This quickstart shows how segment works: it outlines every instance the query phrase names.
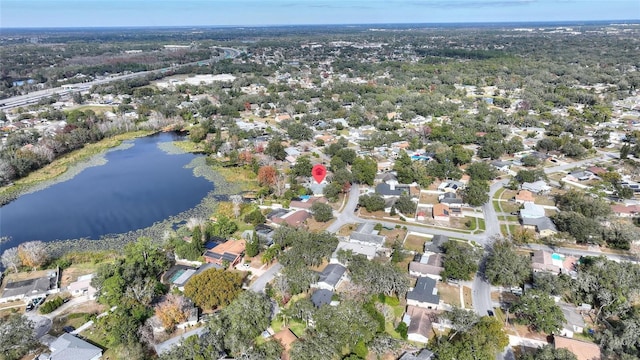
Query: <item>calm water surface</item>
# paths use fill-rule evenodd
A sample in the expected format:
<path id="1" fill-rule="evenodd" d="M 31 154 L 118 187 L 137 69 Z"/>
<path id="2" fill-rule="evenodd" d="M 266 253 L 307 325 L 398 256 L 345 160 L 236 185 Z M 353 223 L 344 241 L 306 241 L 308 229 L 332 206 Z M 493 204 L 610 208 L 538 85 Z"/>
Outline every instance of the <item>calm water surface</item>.
<path id="1" fill-rule="evenodd" d="M 146 227 L 196 206 L 213 188 L 213 184 L 202 177 L 194 177 L 192 169 L 183 167 L 198 155 L 188 154 L 168 154 L 159 148 L 157 144 L 174 140 L 179 136 L 168 132 L 134 140 L 134 146 L 127 149 L 108 152 L 105 156 L 108 161 L 105 165 L 87 168 L 70 180 L 53 185 L 40 191 L 25 195 L 0 208 L 0 236 L 11 236 L 11 240 L 0 245 L 0 251 L 34 239 L 46 241 L 85 237 L 97 239 L 102 235 L 126 232 Z"/>

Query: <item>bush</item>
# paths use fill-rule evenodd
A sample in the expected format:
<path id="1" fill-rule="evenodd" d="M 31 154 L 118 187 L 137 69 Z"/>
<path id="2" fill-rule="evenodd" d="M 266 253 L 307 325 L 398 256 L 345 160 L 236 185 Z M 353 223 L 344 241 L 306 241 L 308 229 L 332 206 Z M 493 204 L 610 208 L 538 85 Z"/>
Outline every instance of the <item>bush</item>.
<path id="1" fill-rule="evenodd" d="M 383 229 L 383 225 L 381 223 L 377 223 L 374 227 L 374 230 L 379 231 L 381 231 Z"/>
<path id="2" fill-rule="evenodd" d="M 265 216 L 261 213 L 259 209 L 257 209 L 245 215 L 244 220 L 247 223 L 251 224 L 255 226 L 259 224 L 262 224 L 266 222 L 266 220 Z"/>
<path id="3" fill-rule="evenodd" d="M 64 301 L 61 297 L 57 296 L 55 298 L 51 300 L 44 303 L 39 309 L 40 313 L 44 314 L 48 314 L 52 312 L 61 306 L 64 302 Z"/>
<path id="4" fill-rule="evenodd" d="M 402 338 L 406 340 L 408 337 L 408 328 L 405 322 L 400 322 L 396 328 L 395 331 L 399 333 Z"/>

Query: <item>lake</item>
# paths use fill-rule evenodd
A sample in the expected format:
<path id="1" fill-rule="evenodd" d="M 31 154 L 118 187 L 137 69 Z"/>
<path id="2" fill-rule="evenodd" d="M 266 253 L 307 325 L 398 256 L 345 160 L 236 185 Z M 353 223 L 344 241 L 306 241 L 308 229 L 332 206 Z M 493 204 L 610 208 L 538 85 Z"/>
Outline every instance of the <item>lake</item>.
<path id="1" fill-rule="evenodd" d="M 0 208 L 0 235 L 12 237 L 9 241 L 0 245 L 0 250 L 19 245 L 23 242 L 33 240 L 51 241 L 61 239 L 74 239 L 83 237 L 97 239 L 103 235 L 126 232 L 146 227 L 194 207 L 214 188 L 214 184 L 202 177 L 195 177 L 192 169 L 184 167 L 200 154 L 170 154 L 160 149 L 158 144 L 182 139 L 179 135 L 172 133 L 161 133 L 130 141 L 134 146 L 108 151 L 104 156 L 107 162 L 103 165 L 86 168 L 70 180 L 54 184 L 42 190 L 24 195 Z"/>

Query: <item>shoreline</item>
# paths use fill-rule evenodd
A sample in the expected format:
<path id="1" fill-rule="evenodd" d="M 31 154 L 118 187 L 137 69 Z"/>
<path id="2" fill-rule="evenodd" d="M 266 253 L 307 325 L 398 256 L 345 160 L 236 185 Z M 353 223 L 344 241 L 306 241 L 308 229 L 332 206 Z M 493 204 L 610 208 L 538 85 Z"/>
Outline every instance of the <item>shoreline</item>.
<path id="1" fill-rule="evenodd" d="M 228 180 L 226 176 L 215 167 L 207 164 L 207 156 L 198 156 L 184 166 L 192 170 L 193 176 L 203 177 L 214 185 L 213 189 L 206 194 L 198 204 L 191 208 L 142 228 L 123 233 L 102 235 L 99 239 L 82 238 L 53 240 L 45 242 L 48 253 L 55 258 L 70 252 L 101 251 L 105 250 L 116 251 L 121 251 L 126 243 L 134 241 L 140 237 L 150 237 L 155 243 L 163 243 L 168 233 L 173 232 L 175 226 L 193 217 L 208 219 L 216 210 L 220 202 L 227 201 L 230 195 L 242 192 L 243 184 Z M 84 170 L 90 167 L 103 165 L 106 161 L 105 157 L 109 152 L 125 149 L 132 145 L 124 142 L 136 138 L 153 135 L 157 131 L 139 131 L 120 135 L 91 145 L 90 149 L 79 149 L 78 151 L 86 150 L 82 154 L 68 153 L 72 159 L 65 158 L 63 163 L 53 164 L 57 168 L 64 168 L 64 172 L 56 175 L 29 181 L 28 186 L 24 184 L 13 193 L 19 196 L 40 190 L 52 185 L 69 180 Z M 160 149 L 169 154 L 180 154 L 191 153 L 180 146 L 176 146 L 175 141 L 157 143 Z M 46 175 L 51 175 L 48 166 L 36 172 L 44 171 Z M 5 193 L 0 193 L 0 198 L 7 195 L 5 188 Z"/>
<path id="2" fill-rule="evenodd" d="M 237 184 L 227 181 L 225 177 L 211 166 L 206 164 L 206 156 L 198 156 L 184 167 L 192 170 L 194 176 L 204 178 L 214 184 L 214 189 L 208 192 L 198 204 L 191 208 L 142 228 L 123 233 L 102 235 L 99 239 L 91 239 L 85 238 L 54 240 L 45 243 L 48 251 L 55 258 L 70 252 L 101 251 L 106 250 L 121 251 L 125 244 L 136 240 L 140 237 L 150 237 L 154 243 L 163 243 L 168 235 L 173 232 L 175 226 L 193 217 L 208 219 L 216 210 L 220 202 L 227 201 L 229 196 L 241 192 L 241 187 Z M 188 153 L 171 142 L 158 143 L 160 149 L 170 154 L 181 154 Z"/>
<path id="3" fill-rule="evenodd" d="M 158 131 L 140 130 L 139 131 L 129 132 L 104 139 L 95 143 L 87 144 L 82 148 L 66 154 L 43 167 L 31 173 L 27 176 L 13 182 L 13 185 L 8 185 L 0 188 L 0 206 L 3 206 L 23 195 L 31 193 L 70 179 L 88 167 L 104 165 L 104 155 L 109 151 L 115 150 L 122 146 L 124 141 L 130 140 L 155 134 Z"/>

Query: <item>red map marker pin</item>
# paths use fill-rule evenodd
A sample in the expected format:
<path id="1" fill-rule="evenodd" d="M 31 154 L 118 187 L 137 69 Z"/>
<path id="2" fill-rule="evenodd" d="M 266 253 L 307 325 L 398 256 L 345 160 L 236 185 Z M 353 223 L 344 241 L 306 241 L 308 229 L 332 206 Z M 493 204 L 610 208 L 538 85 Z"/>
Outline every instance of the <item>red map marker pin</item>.
<path id="1" fill-rule="evenodd" d="M 317 164 L 313 166 L 312 171 L 312 175 L 316 181 L 316 182 L 320 184 L 324 179 L 326 175 L 327 171 L 324 165 L 318 164 Z"/>

